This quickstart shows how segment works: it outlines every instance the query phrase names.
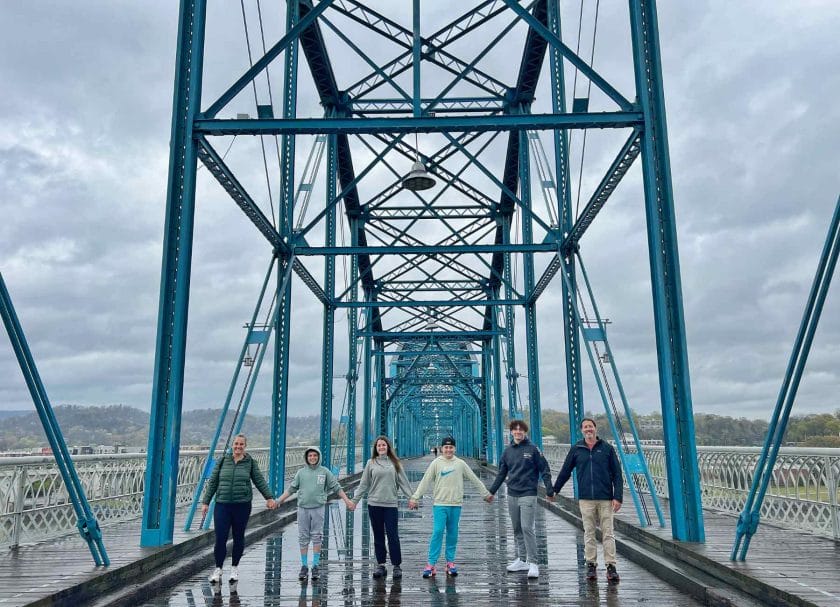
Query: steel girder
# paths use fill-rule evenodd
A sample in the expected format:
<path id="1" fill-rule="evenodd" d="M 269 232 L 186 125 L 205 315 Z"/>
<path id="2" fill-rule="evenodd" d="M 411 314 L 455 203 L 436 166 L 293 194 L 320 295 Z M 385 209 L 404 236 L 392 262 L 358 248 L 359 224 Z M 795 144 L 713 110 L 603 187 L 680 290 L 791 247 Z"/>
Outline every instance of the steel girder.
<path id="1" fill-rule="evenodd" d="M 685 434 L 691 409 L 680 301 L 679 279 L 653 1 L 630 0 L 637 102 L 633 103 L 560 40 L 560 4 L 555 0 L 487 0 L 445 18 L 424 13 L 414 0 L 410 20 L 395 3 L 353 0 L 289 1 L 284 33 L 202 113 L 199 109 L 203 46 L 203 2 L 184 0 L 176 80 L 166 246 L 162 283 L 149 470 L 170 470 L 148 485 L 162 487 L 173 473 L 164 456 L 177 441 L 183 373 L 183 357 L 196 155 L 267 240 L 279 263 L 270 477 L 273 490 L 282 489 L 292 324 L 291 283 L 282 279 L 293 270 L 324 308 L 320 440 L 329 462 L 335 310 L 345 306 L 353 318 L 348 331 L 348 405 L 354 414 L 360 366 L 362 370 L 362 445 L 367 455 L 374 432 L 396 432 L 400 454 L 417 453 L 445 434 L 459 433 L 464 450 L 497 458 L 505 441 L 502 417 L 523 415 L 520 400 L 529 403 L 533 440 L 541 441 L 537 302 L 638 156 L 642 156 L 663 395 L 674 379 L 673 399 L 663 398 L 663 417 L 675 420 L 665 440 L 683 463 L 695 447 Z M 262 210 L 245 179 L 234 174 L 244 163 L 222 158 L 210 144 L 214 137 L 280 135 L 278 223 Z M 572 128 L 622 132 L 615 161 L 581 213 L 572 212 L 569 137 Z M 295 206 L 296 140 L 310 133 L 331 138 L 323 206 L 312 216 Z M 566 267 L 573 286 L 562 290 L 568 407 L 574 423 L 583 415 L 573 267 Z M 532 200 L 532 188 L 528 131 L 549 132 L 554 158 L 556 209 L 544 214 Z M 270 100 L 257 101 L 256 118 L 244 118 L 231 112 L 249 109 L 245 93 L 283 55 L 282 111 L 275 113 Z M 572 66 L 599 94 L 598 109 L 567 112 L 564 67 Z M 411 192 L 401 187 L 402 178 L 417 160 L 438 180 L 429 192 Z M 677 538 L 694 537 L 702 521 L 690 507 L 672 511 Z M 528 370 L 528 399 L 518 397 L 516 351 L 523 333 Z M 145 515 L 153 525 L 169 516 L 168 496 L 153 496 Z M 336 257 L 351 257 L 350 278 L 336 285 Z M 693 477 L 674 467 L 680 495 L 692 495 Z M 442 363 L 436 374 L 418 373 L 417 361 L 434 356 Z M 525 315 L 524 331 L 516 333 L 514 311 L 521 306 Z M 312 256 L 325 257 L 323 271 L 306 266 Z M 514 53 L 522 57 L 513 73 L 504 73 Z M 298 50 L 303 52 L 307 69 L 298 69 Z M 340 206 L 348 227 L 336 225 Z M 152 543 L 169 541 L 164 534 L 153 534 Z M 348 455 L 354 440 L 348 427 Z M 546 78 L 549 94 L 539 92 Z"/>

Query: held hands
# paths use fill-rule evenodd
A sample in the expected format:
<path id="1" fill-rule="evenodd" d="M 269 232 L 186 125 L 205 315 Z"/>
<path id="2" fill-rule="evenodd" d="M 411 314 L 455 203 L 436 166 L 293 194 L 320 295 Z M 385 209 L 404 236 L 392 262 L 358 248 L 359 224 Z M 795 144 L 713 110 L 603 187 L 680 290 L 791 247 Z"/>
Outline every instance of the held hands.
<path id="1" fill-rule="evenodd" d="M 489 494 L 483 498 L 488 504 L 493 502 L 494 496 L 493 494 Z"/>
<path id="2" fill-rule="evenodd" d="M 273 510 L 273 509 L 277 508 L 278 505 L 275 499 L 269 499 L 266 501 L 266 505 L 269 510 Z"/>
<path id="3" fill-rule="evenodd" d="M 418 509 L 418 502 L 412 499 L 408 499 L 408 506 L 409 510 L 414 510 Z"/>
<path id="4" fill-rule="evenodd" d="M 620 501 L 613 499 L 612 502 L 612 508 L 614 512 L 618 512 L 620 509 L 622 504 Z"/>
<path id="5" fill-rule="evenodd" d="M 556 498 L 554 494 L 550 495 L 552 496 L 546 496 L 547 501 L 553 503 L 556 501 Z"/>
<path id="6" fill-rule="evenodd" d="M 347 508 L 347 510 L 352 512 L 355 511 L 355 510 L 357 506 L 352 500 L 348 499 L 344 499 L 344 502 Z"/>

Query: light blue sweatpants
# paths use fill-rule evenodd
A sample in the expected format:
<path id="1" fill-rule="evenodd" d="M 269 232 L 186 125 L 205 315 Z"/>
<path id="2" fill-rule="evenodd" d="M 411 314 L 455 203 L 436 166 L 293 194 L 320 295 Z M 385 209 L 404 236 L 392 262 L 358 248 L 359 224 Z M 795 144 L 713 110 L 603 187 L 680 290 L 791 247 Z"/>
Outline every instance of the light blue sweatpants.
<path id="1" fill-rule="evenodd" d="M 444 532 L 446 532 L 446 545 L 445 556 L 447 562 L 454 562 L 456 553 L 459 529 L 459 524 L 462 506 L 442 506 L 434 505 L 433 510 L 433 530 L 429 546 L 428 563 L 434 565 L 438 560 L 442 547 Z"/>

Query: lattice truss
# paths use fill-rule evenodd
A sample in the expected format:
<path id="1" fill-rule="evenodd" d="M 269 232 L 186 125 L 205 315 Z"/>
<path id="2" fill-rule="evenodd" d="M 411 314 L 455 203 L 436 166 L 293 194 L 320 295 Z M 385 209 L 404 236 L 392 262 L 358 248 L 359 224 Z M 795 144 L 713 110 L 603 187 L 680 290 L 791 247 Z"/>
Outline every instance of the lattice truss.
<path id="1" fill-rule="evenodd" d="M 501 390 L 509 401 L 516 396 L 515 341 L 527 339 L 528 398 L 539 414 L 535 303 L 561 268 L 558 252 L 571 252 L 639 154 L 641 116 L 638 107 L 590 67 L 593 43 L 578 39 L 574 50 L 561 41 L 561 28 L 574 33 L 582 16 L 570 8 L 569 25 L 561 25 L 560 3 L 503 0 L 467 3 L 326 0 L 268 7 L 245 1 L 240 15 L 229 6 L 208 6 L 206 46 L 202 110 L 192 125 L 199 158 L 266 238 L 274 251 L 292 258 L 294 271 L 322 304 L 358 315 L 358 339 L 370 334 L 395 356 L 396 368 L 409 359 L 402 338 L 416 336 L 410 350 L 437 349 L 433 338 L 449 338 L 476 354 L 488 346 L 501 361 L 504 385 L 438 374 L 432 388 L 437 396 L 445 383 L 449 399 L 472 404 Z M 401 181 L 419 160 L 436 183 L 426 191 L 407 191 Z M 246 26 L 248 64 L 233 67 L 245 54 L 237 44 L 218 45 L 226 26 L 240 32 Z M 442 368 L 451 363 L 441 354 L 418 353 L 415 369 Z M 514 331 L 513 307 L 531 307 L 527 337 Z M 411 391 L 402 377 L 394 377 L 387 403 L 400 404 Z M 598 128 L 588 142 L 591 166 L 582 167 L 583 129 Z M 620 82 L 632 89 L 633 66 L 629 57 Z M 563 313 L 555 295 L 553 317 Z M 569 162 L 574 149 L 579 161 Z"/>

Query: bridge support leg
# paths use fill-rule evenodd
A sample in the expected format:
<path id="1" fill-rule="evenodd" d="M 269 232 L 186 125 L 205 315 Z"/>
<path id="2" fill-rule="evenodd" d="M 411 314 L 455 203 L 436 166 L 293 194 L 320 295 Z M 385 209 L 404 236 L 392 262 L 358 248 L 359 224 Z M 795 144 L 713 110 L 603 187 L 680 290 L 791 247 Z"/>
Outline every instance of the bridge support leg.
<path id="1" fill-rule="evenodd" d="M 275 334 L 276 343 L 274 361 L 271 436 L 269 471 L 269 483 L 273 492 L 280 493 L 285 489 L 285 460 L 288 405 L 290 327 L 291 323 L 291 281 L 283 282 L 284 273 L 294 261 L 293 256 L 282 256 L 278 265 L 277 297 L 278 312 Z M 278 227 L 281 236 L 290 242 L 292 234 L 295 191 L 295 158 L 296 138 L 292 133 L 282 136 L 280 199 L 278 206 Z M 284 119 L 296 118 L 297 88 L 298 43 L 294 42 L 286 50 L 284 70 L 285 76 L 282 114 Z M 287 3 L 286 30 L 291 30 L 299 20 L 298 3 Z"/>
<path id="2" fill-rule="evenodd" d="M 642 165 L 657 349 L 672 532 L 674 540 L 704 542 L 703 519 L 696 451 L 679 266 L 665 111 L 655 0 L 630 0 L 630 16 L 637 95 L 644 117 L 644 129 L 642 139 Z"/>
<path id="3" fill-rule="evenodd" d="M 181 0 L 168 182 L 164 244 L 154 373 L 140 546 L 158 546 L 171 543 L 173 538 L 177 483 L 188 305 L 194 220 L 197 156 L 192 127 L 195 115 L 200 111 L 201 79 L 203 69 L 205 0 Z"/>
<path id="4" fill-rule="evenodd" d="M 333 393 L 334 346 L 335 307 L 332 303 L 335 297 L 335 256 L 324 256 L 324 290 L 329 303 L 324 306 L 323 331 L 322 380 L 320 434 L 320 445 L 323 465 L 330 468 L 332 464 L 331 444 Z M 336 135 L 329 135 L 327 147 L 327 170 L 326 205 L 328 209 L 326 217 L 326 246 L 335 246 L 336 238 L 336 207 L 332 202 L 336 195 L 337 183 L 337 164 Z"/>

